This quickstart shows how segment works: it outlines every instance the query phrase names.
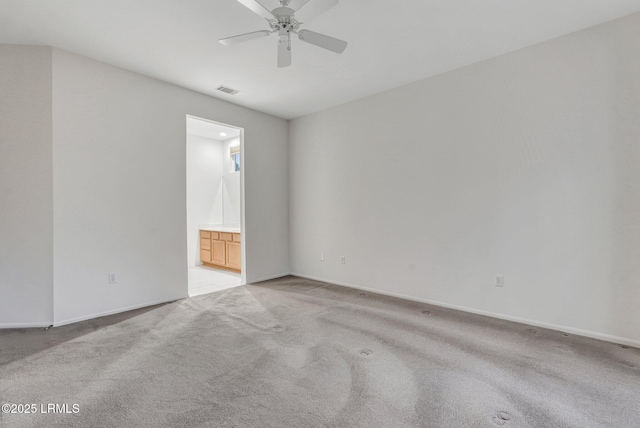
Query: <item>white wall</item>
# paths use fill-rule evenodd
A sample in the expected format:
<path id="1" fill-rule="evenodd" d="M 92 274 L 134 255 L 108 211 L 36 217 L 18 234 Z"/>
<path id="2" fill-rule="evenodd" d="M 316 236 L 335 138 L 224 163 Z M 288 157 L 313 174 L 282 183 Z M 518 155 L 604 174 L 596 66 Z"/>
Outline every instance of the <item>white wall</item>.
<path id="1" fill-rule="evenodd" d="M 201 265 L 199 250 L 200 245 L 199 234 L 199 224 L 223 224 L 223 141 L 216 140 L 194 135 L 187 135 L 187 236 L 188 262 L 189 266 Z"/>
<path id="2" fill-rule="evenodd" d="M 41 47 L 21 47 L 0 45 L 0 327 L 23 326 L 46 326 L 51 324 L 53 268 L 52 261 L 52 211 L 51 84 L 51 48 Z"/>
<path id="3" fill-rule="evenodd" d="M 244 128 L 246 206 L 245 210 L 246 276 L 249 282 L 288 273 L 288 209 L 287 122 L 283 120 L 67 52 L 53 49 L 53 96 L 54 296 L 56 324 L 187 296 L 187 266 L 185 118 L 187 114 Z M 118 283 L 110 285 L 106 282 L 109 271 L 117 274 Z"/>
<path id="4" fill-rule="evenodd" d="M 224 208 L 223 223 L 230 225 L 236 225 L 241 223 L 241 199 L 240 176 L 240 172 L 231 172 L 232 163 L 229 153 L 230 147 L 240 146 L 239 138 L 231 138 L 223 142 L 223 175 L 222 179 L 224 184 L 224 199 L 223 210 Z"/>
<path id="5" fill-rule="evenodd" d="M 297 274 L 435 302 L 474 311 L 566 329 L 598 337 L 640 344 L 640 143 L 640 14 L 632 16 L 292 121 L 290 127 L 290 247 L 292 271 Z M 498 273 L 505 275 L 504 289 L 493 286 Z M 347 264 L 338 261 L 345 254 Z"/>

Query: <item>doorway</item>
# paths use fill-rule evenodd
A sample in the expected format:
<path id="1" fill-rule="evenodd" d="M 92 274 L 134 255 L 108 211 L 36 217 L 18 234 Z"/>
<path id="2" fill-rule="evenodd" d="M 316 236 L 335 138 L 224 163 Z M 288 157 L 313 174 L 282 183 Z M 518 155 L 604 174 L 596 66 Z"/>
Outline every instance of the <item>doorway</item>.
<path id="1" fill-rule="evenodd" d="M 187 115 L 186 119 L 187 203 L 187 247 L 188 269 L 188 289 L 189 297 L 210 293 L 245 284 L 245 239 L 243 227 L 244 219 L 243 129 L 205 119 Z"/>

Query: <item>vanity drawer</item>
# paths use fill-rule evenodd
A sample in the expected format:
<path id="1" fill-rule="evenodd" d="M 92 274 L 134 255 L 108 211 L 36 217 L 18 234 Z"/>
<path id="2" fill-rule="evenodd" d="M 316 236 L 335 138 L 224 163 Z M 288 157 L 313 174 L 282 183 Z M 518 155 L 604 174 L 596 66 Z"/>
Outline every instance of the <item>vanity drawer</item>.
<path id="1" fill-rule="evenodd" d="M 220 232 L 220 240 L 228 241 L 232 241 L 233 239 L 232 233 Z"/>
<path id="2" fill-rule="evenodd" d="M 218 240 L 219 238 L 219 232 L 212 232 L 214 231 L 210 232 L 211 234 L 211 239 Z"/>
<path id="3" fill-rule="evenodd" d="M 207 231 L 202 231 L 201 229 L 200 234 L 200 238 L 210 239 L 211 237 L 211 232 Z"/>
<path id="4" fill-rule="evenodd" d="M 233 236 L 233 241 L 236 242 L 241 242 L 241 235 L 238 233 L 234 233 Z"/>

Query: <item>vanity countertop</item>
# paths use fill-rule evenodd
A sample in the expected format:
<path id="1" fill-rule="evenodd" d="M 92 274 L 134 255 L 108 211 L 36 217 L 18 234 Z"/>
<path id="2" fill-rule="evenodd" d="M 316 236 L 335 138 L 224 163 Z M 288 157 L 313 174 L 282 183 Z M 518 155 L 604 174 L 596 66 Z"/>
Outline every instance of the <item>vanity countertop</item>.
<path id="1" fill-rule="evenodd" d="M 225 232 L 230 233 L 241 233 L 241 230 L 239 226 L 216 225 L 200 225 L 199 228 L 200 230 L 207 231 Z"/>

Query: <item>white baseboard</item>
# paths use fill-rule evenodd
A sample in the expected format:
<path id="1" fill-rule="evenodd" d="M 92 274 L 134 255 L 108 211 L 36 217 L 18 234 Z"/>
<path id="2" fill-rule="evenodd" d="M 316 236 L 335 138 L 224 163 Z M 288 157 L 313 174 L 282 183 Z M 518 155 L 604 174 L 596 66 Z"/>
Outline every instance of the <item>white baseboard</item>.
<path id="1" fill-rule="evenodd" d="M 568 333 L 576 335 L 605 341 L 640 348 L 640 341 L 632 339 L 565 326 L 537 321 L 498 313 L 470 308 L 398 293 L 375 289 L 358 285 L 341 282 L 295 273 L 289 275 L 297 276 L 302 278 L 329 283 L 374 293 L 433 305 L 461 311 L 524 324 Z"/>
<path id="2" fill-rule="evenodd" d="M 53 322 L 33 322 L 29 323 L 0 323 L 0 329 L 15 329 L 36 328 L 45 328 L 50 326 Z"/>
<path id="3" fill-rule="evenodd" d="M 122 308 L 112 310 L 98 313 L 94 314 L 90 314 L 83 316 L 75 318 L 60 321 L 56 321 L 53 323 L 54 327 L 57 327 L 91 319 L 112 315 L 133 310 L 156 305 L 173 302 L 182 299 L 186 297 L 178 297 L 176 298 L 166 299 L 144 303 Z"/>
<path id="4" fill-rule="evenodd" d="M 290 275 L 299 277 L 338 285 L 369 292 L 433 305 L 485 316 L 511 321 L 533 326 L 564 332 L 586 337 L 640 348 L 640 341 L 636 340 L 602 333 L 549 323 L 487 311 L 481 310 L 413 296 L 371 288 L 354 284 L 326 279 L 292 272 L 279 274 L 267 277 L 252 280 L 249 284 L 261 282 L 279 278 Z M 56 327 L 87 320 L 124 312 L 165 303 L 169 303 L 185 297 L 179 297 L 166 300 L 159 300 L 103 312 L 51 323 L 44 322 L 22 323 L 0 323 L 0 329 L 45 328 L 52 324 Z"/>
<path id="5" fill-rule="evenodd" d="M 270 280 L 280 278 L 291 275 L 294 275 L 288 272 L 284 273 L 266 277 L 257 279 L 252 279 L 251 281 L 247 280 L 247 284 L 252 284 L 256 283 Z"/>

